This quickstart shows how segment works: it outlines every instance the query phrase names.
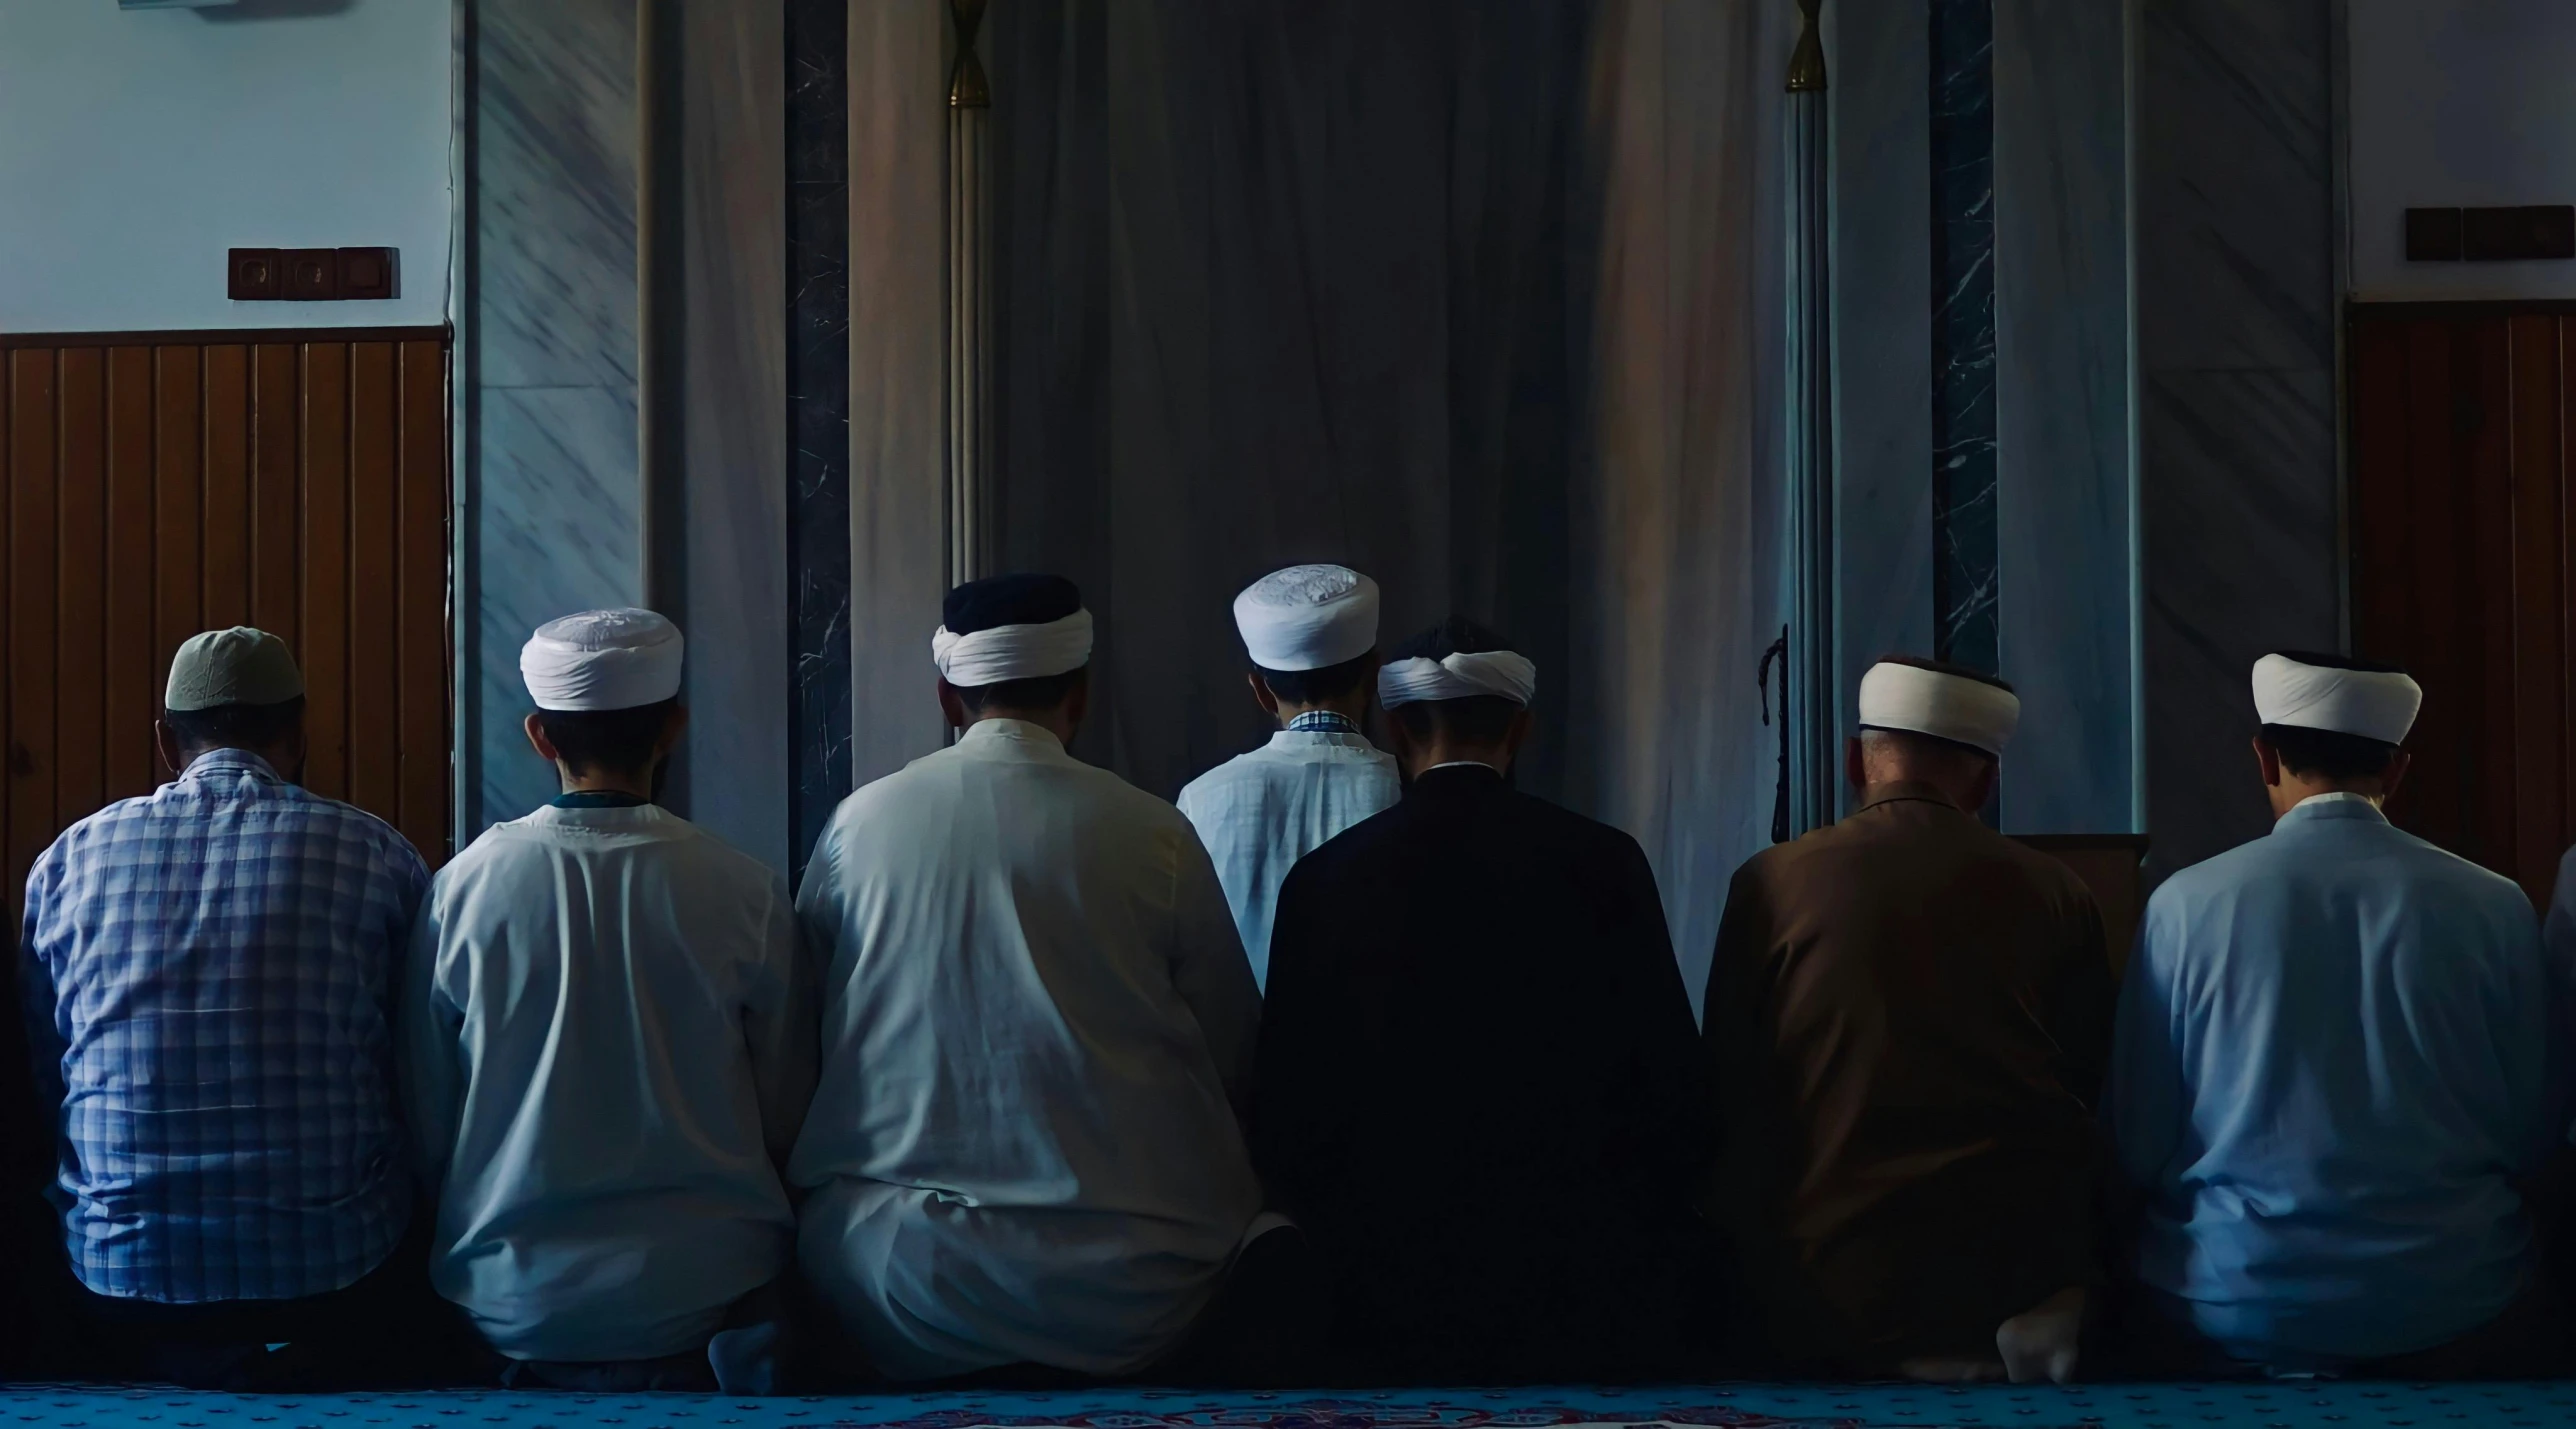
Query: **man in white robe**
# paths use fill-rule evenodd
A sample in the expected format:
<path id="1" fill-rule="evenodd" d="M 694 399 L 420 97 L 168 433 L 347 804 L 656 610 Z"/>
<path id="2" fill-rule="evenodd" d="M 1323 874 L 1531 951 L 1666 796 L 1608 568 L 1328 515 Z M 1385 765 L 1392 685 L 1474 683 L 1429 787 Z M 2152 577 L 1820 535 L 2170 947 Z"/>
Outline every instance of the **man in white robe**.
<path id="1" fill-rule="evenodd" d="M 1280 887 L 1297 860 L 1346 828 L 1393 805 L 1401 794 L 1395 763 L 1360 731 L 1375 686 L 1379 592 L 1374 580 L 1339 565 L 1300 565 L 1271 573 L 1237 595 L 1233 612 L 1253 668 L 1246 677 L 1255 699 L 1280 727 L 1266 744 L 1211 769 L 1183 789 L 1176 804 L 1196 829 L 1217 868 L 1256 982 L 1265 982 L 1274 912 Z"/>
<path id="2" fill-rule="evenodd" d="M 2381 808 L 2408 768 L 2403 742 L 2423 695 L 2403 672 L 2322 655 L 2269 655 L 2255 666 L 2256 753 L 2278 823 L 2269 835 L 2174 875 L 2149 900 L 2118 1013 L 2107 1107 L 2118 1158 L 2142 1204 L 2133 1268 L 2144 1290 L 2129 1333 L 2155 1369 L 2204 1375 L 2240 1370 L 2437 1376 L 2544 1372 L 2564 1350 L 2564 1330 L 2535 1283 L 2532 1224 L 2516 1182 L 2539 1165 L 2566 1128 L 2562 1088 L 2551 1085 L 2551 990 L 2532 909 L 2517 885 L 2392 827 Z"/>
<path id="3" fill-rule="evenodd" d="M 798 918 L 825 971 L 823 1080 L 790 1169 L 802 1189 L 800 1264 L 875 1367 L 896 1380 L 920 1380 L 1024 1364 L 1105 1377 L 1154 1367 L 1193 1330 L 1261 1207 L 1236 1114 L 1257 1032 L 1260 1001 L 1215 872 L 1189 824 L 1174 808 L 1065 752 L 1085 710 L 1092 623 L 1070 581 L 1006 575 L 952 590 L 934 643 L 941 703 L 960 739 L 851 795 L 820 838 L 798 899 Z"/>
<path id="4" fill-rule="evenodd" d="M 795 1221 L 779 1170 L 801 1124 L 816 1072 L 814 1001 L 782 879 L 776 872 L 651 802 L 656 775 L 681 736 L 682 635 L 649 611 L 611 609 L 543 625 L 522 651 L 521 667 L 537 709 L 525 722 L 531 745 L 559 768 L 564 794 L 543 809 L 489 829 L 436 876 L 415 934 L 404 1026 L 407 1082 L 424 1171 L 438 1198 L 432 1279 L 508 1362 L 504 1381 L 616 1392 L 653 1388 L 757 1391 L 771 1386 L 778 1321 L 768 1289 L 790 1265 Z"/>

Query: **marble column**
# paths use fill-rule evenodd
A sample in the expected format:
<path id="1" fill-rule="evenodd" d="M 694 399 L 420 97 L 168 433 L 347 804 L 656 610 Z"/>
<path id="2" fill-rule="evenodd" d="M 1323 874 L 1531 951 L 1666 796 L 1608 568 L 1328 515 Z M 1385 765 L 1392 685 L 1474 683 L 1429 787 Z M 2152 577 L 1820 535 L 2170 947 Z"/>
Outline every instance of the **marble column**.
<path id="1" fill-rule="evenodd" d="M 2007 762 L 2001 794 L 2001 827 L 2012 833 L 2111 833 L 2137 827 L 2133 747 L 2135 690 L 2126 40 L 2124 6 L 2096 0 L 1993 0 L 1993 112 L 1997 627 L 2000 670 L 2022 695 L 2022 725 Z"/>
<path id="2" fill-rule="evenodd" d="M 517 670 L 517 652 L 536 623 L 577 609 L 634 604 L 641 598 L 636 473 L 636 226 L 635 8 L 631 0 L 478 0 L 469 30 L 471 189 L 465 196 L 471 239 L 460 292 L 460 380 L 469 384 L 465 559 L 456 576 L 461 626 L 471 637 L 456 677 L 471 688 L 457 737 L 467 799 L 456 835 L 461 846 L 488 823 L 521 815 L 556 793 L 555 773 L 529 750 L 519 724 L 529 704 Z"/>
<path id="3" fill-rule="evenodd" d="M 1928 136 L 1930 289 L 1932 652 L 1941 659 L 1990 673 L 1998 668 L 1999 597 L 1996 490 L 1996 221 L 1993 0 L 1931 0 L 1927 37 L 1930 85 Z"/>
<path id="4" fill-rule="evenodd" d="M 2333 242 L 2331 20 L 2329 0 L 2140 0 L 2137 211 L 2146 786 L 2151 875 L 2159 876 L 2266 832 L 2271 820 L 2245 744 L 2256 726 L 2247 677 L 2253 660 L 2271 649 L 2340 649 Z"/>
<path id="5" fill-rule="evenodd" d="M 793 666 L 790 710 L 790 872 L 799 872 L 835 806 L 851 790 L 849 438 L 850 378 L 848 0 L 787 0 L 787 368 L 790 456 L 788 523 Z"/>

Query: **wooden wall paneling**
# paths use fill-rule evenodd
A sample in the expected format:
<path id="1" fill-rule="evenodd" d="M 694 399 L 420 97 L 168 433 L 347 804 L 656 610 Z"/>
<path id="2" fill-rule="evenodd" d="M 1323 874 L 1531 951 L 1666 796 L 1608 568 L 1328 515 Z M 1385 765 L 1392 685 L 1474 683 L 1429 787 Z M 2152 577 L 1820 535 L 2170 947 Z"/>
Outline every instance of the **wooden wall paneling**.
<path id="1" fill-rule="evenodd" d="M 301 554 L 298 537 L 299 478 L 297 444 L 299 408 L 299 347 L 288 343 L 263 343 L 252 349 L 252 450 L 251 623 L 297 647 L 301 643 L 298 618 Z"/>
<path id="2" fill-rule="evenodd" d="M 203 594 L 199 619 L 201 629 L 221 629 L 250 622 L 250 348 L 228 344 L 208 346 L 203 353 L 203 478 L 201 512 Z"/>
<path id="3" fill-rule="evenodd" d="M 445 603 L 448 550 L 446 354 L 440 342 L 414 341 L 401 344 L 399 371 L 399 647 L 398 651 L 401 772 L 399 827 L 434 867 L 444 861 L 450 806 L 449 763 L 448 623 Z"/>
<path id="4" fill-rule="evenodd" d="M 8 465 L 9 541 L 9 814 L 7 872 L 13 918 L 22 901 L 29 866 L 53 835 L 56 762 L 54 712 L 56 608 L 55 354 L 47 349 L 7 352 L 8 403 L 11 413 Z"/>
<path id="5" fill-rule="evenodd" d="M 160 691 L 155 662 L 155 458 L 156 396 L 153 352 L 149 347 L 127 346 L 107 350 L 107 389 L 106 676 L 104 726 L 106 741 L 106 798 L 112 801 L 150 793 L 156 782 L 152 732 Z"/>
<path id="6" fill-rule="evenodd" d="M 2470 856 L 2497 871 L 2516 877 L 2517 781 L 2515 750 L 2516 633 L 2514 512 L 2511 464 L 2511 364 L 2508 323 L 2500 317 L 2476 320 L 2466 330 L 2474 359 L 2474 385 L 2466 396 L 2468 507 L 2472 526 L 2461 603 L 2470 612 L 2475 641 L 2466 681 L 2476 697 L 2466 744 L 2475 853 Z"/>
<path id="7" fill-rule="evenodd" d="M 2356 326 L 2352 461 L 2356 491 L 2353 505 L 2358 568 L 2371 574 L 2353 594 L 2356 651 L 2383 660 L 2405 664 L 2412 611 L 2409 533 L 2407 354 L 2403 330 L 2394 323 L 2372 322 Z"/>
<path id="8" fill-rule="evenodd" d="M 14 715 L 16 680 L 15 650 L 14 473 L 16 445 L 12 412 L 15 386 L 11 354 L 0 350 L 0 608 L 0 657 L 0 679 L 5 679 L 6 689 L 0 691 L 0 909 L 9 919 L 9 937 L 13 948 L 20 923 L 24 884 L 17 872 L 14 854 L 14 797 L 19 760 Z"/>
<path id="9" fill-rule="evenodd" d="M 298 653 L 307 688 L 308 787 L 334 798 L 347 799 L 350 740 L 347 692 L 349 626 L 348 453 L 348 344 L 315 342 L 304 345 L 299 442 L 302 494 L 302 597 Z"/>
<path id="10" fill-rule="evenodd" d="M 2576 840 L 2576 668 L 2576 597 L 2576 483 L 2569 478 L 2576 465 L 2576 393 L 2576 323 L 2562 316 L 2555 324 L 2552 341 L 2558 382 L 2556 401 L 2558 413 L 2557 479 L 2559 523 L 2556 536 L 2562 580 L 2559 619 L 2563 657 L 2555 682 L 2562 714 L 2560 775 L 2562 840 Z"/>
<path id="11" fill-rule="evenodd" d="M 353 343 L 350 353 L 350 625 L 368 636 L 352 640 L 348 668 L 348 717 L 351 727 L 373 746 L 384 735 L 399 735 L 396 641 L 380 635 L 397 629 L 397 451 L 400 434 L 397 418 L 397 348 L 390 342 Z M 391 823 L 400 820 L 400 761 L 358 758 L 350 766 L 350 801 Z"/>
<path id="12" fill-rule="evenodd" d="M 202 505 L 206 440 L 203 416 L 203 367 L 200 348 L 165 345 L 155 350 L 155 496 L 153 577 L 156 598 L 153 655 L 156 710 L 170 660 L 183 640 L 201 630 L 204 586 Z M 172 773 L 156 765 L 156 778 Z"/>
<path id="13" fill-rule="evenodd" d="M 2540 905 L 2550 898 L 2559 854 L 2565 844 L 2566 671 L 2563 478 L 2557 317 L 2526 314 L 2509 320 L 2510 430 L 2513 649 L 2510 760 L 2502 760 L 2516 786 L 2513 838 L 2515 857 L 2509 872 Z"/>
<path id="14" fill-rule="evenodd" d="M 2427 766 L 2401 788 L 2396 812 L 2421 834 L 2456 851 L 2466 834 L 2467 790 L 2461 774 L 2461 742 L 2465 728 L 2462 650 L 2467 640 L 2458 620 L 2459 524 L 2453 517 L 2451 490 L 2457 479 L 2456 431 L 2451 372 L 2453 332 L 2448 324 L 2414 327 L 2405 334 L 2407 353 L 2406 426 L 2412 595 L 2408 635 L 2399 659 L 2426 688 L 2426 700 L 2411 742 Z"/>
<path id="15" fill-rule="evenodd" d="M 104 804 L 105 574 L 105 453 L 106 395 L 104 349 L 63 350 L 58 357 L 55 471 L 57 515 L 56 789 L 52 823 L 56 830 Z"/>

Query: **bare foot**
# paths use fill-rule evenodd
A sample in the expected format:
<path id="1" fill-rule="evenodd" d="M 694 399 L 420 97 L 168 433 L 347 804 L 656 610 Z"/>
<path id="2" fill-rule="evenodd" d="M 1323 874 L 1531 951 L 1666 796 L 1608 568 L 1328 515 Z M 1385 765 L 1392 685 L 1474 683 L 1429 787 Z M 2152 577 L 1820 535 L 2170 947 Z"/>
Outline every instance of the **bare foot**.
<path id="1" fill-rule="evenodd" d="M 1917 1356 L 1898 1362 L 1897 1373 L 1905 1379 L 1935 1383 L 1970 1383 L 1999 1380 L 2005 1377 L 2007 1366 L 1995 1360 L 1944 1356 Z"/>
<path id="2" fill-rule="evenodd" d="M 2011 1381 L 2024 1384 L 2044 1379 L 2068 1384 L 2075 1378 L 2086 1294 L 2083 1287 L 2070 1287 L 2007 1321 L 1997 1330 L 1996 1343 Z"/>

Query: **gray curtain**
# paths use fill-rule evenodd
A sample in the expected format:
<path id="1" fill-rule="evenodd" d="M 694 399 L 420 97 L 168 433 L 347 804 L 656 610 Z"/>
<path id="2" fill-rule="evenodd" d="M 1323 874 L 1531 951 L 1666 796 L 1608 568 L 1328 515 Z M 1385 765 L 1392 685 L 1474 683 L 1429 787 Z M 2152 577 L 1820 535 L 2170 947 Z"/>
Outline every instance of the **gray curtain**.
<path id="1" fill-rule="evenodd" d="M 1094 718 L 1077 751 L 1161 795 L 1265 736 L 1229 617 L 1230 596 L 1259 573 L 1297 560 L 1342 560 L 1382 582 L 1390 641 L 1456 611 L 1499 627 L 1541 665 L 1540 730 L 1523 786 L 1630 830 L 1653 857 L 1695 996 L 1730 869 L 1768 834 L 1776 744 L 1759 722 L 1754 666 L 1779 623 L 1780 75 L 1789 49 L 1784 5 L 1751 0 L 1410 0 L 1404 4 L 1259 0 L 1019 0 L 993 8 L 983 49 L 994 82 L 996 147 L 996 551 L 1004 568 L 1059 570 L 1079 582 L 1101 623 Z"/>

